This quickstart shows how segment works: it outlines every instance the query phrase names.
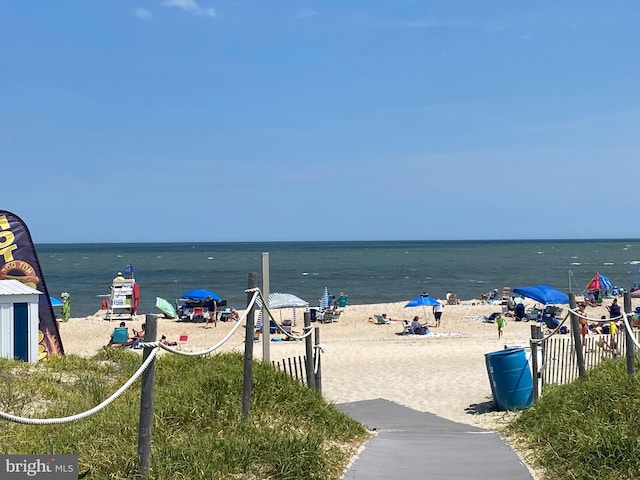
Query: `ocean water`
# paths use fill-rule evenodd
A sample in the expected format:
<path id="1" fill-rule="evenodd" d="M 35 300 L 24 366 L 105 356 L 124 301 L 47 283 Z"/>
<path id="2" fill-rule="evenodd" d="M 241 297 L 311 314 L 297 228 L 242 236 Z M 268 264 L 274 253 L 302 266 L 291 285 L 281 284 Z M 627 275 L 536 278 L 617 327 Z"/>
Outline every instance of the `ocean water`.
<path id="1" fill-rule="evenodd" d="M 71 316 L 76 317 L 91 315 L 99 309 L 103 295 L 108 293 L 112 278 L 131 263 L 141 292 L 139 313 L 154 312 L 156 295 L 172 302 L 190 289 L 204 288 L 214 291 L 230 305 L 241 308 L 246 305 L 246 290 L 249 272 L 257 273 L 258 285 L 262 285 L 262 252 L 268 252 L 270 291 L 294 294 L 316 306 L 325 286 L 335 295 L 342 291 L 349 295 L 349 304 L 407 301 L 426 291 L 433 297 L 443 297 L 448 290 L 454 292 L 462 299 L 473 299 L 490 290 L 544 283 L 569 292 L 580 293 L 596 272 L 608 276 L 613 284 L 625 288 L 640 280 L 640 239 L 624 240 L 428 241 L 215 243 L 55 244 L 38 244 L 36 250 L 50 295 L 57 297 L 64 291 L 71 293 Z"/>

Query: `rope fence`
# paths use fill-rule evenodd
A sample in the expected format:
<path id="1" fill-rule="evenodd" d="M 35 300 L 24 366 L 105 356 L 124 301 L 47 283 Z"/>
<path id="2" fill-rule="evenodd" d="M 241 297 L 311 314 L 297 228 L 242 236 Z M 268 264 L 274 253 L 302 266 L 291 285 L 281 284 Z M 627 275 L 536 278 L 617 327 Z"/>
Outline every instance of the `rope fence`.
<path id="1" fill-rule="evenodd" d="M 177 349 L 157 341 L 139 343 L 140 348 L 150 349 L 150 353 L 133 375 L 119 388 L 110 396 L 89 410 L 65 417 L 53 418 L 35 418 L 19 416 L 0 411 L 0 419 L 22 424 L 37 425 L 44 425 L 68 423 L 80 420 L 96 413 L 102 410 L 112 403 L 126 391 L 145 371 L 152 364 L 161 349 L 173 354 L 192 357 L 208 355 L 226 344 L 240 327 L 247 324 L 247 317 L 252 312 L 258 298 L 262 298 L 262 293 L 257 287 L 244 291 L 252 296 L 243 314 L 230 331 L 218 343 L 199 351 L 189 352 Z M 285 330 L 276 322 L 274 322 L 281 333 L 292 339 L 299 340 L 308 339 L 313 332 L 313 328 L 305 326 L 303 335 L 296 335 Z M 324 350 L 316 344 L 314 354 L 314 373 L 317 373 L 320 363 L 320 354 Z M 275 319 L 263 298 L 262 308 L 267 314 L 269 319 Z"/>

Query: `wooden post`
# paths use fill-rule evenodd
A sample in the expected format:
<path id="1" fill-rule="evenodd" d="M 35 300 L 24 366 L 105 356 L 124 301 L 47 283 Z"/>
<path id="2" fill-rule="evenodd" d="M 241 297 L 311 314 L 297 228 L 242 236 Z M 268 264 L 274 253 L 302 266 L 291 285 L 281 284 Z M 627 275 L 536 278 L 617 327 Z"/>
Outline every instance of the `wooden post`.
<path id="1" fill-rule="evenodd" d="M 269 273 L 269 252 L 262 252 L 262 284 L 263 304 L 269 308 L 269 294 L 270 290 Z M 266 318 L 265 314 L 267 310 L 263 310 L 262 340 L 263 356 L 263 362 L 270 363 L 270 326 L 271 318 Z"/>
<path id="2" fill-rule="evenodd" d="M 149 472 L 150 449 L 153 420 L 154 393 L 155 373 L 155 357 L 150 363 L 148 367 L 141 375 L 141 393 L 139 423 L 138 448 L 138 474 L 143 479 L 148 478 Z M 158 316 L 153 314 L 146 314 L 144 342 L 155 342 L 157 338 L 157 320 Z M 142 359 L 143 363 L 149 356 L 153 350 L 153 347 L 144 347 Z"/>
<path id="3" fill-rule="evenodd" d="M 307 386 L 310 388 L 315 389 L 314 367 L 313 362 L 313 352 L 312 335 L 308 335 L 305 339 L 306 364 L 306 368 Z M 310 328 L 311 322 L 310 312 L 306 311 L 303 316 L 304 320 L 304 333 L 308 332 Z"/>
<path id="4" fill-rule="evenodd" d="M 255 304 L 247 314 L 245 329 L 245 342 L 244 361 L 243 382 L 242 405 L 242 416 L 246 419 L 250 415 L 251 397 L 252 375 L 253 349 Z M 254 289 L 257 285 L 257 275 L 254 273 L 248 273 L 248 289 Z M 247 307 L 254 293 L 252 292 L 247 294 Z M 264 321 L 263 328 L 264 330 Z"/>
<path id="5" fill-rule="evenodd" d="M 530 339 L 533 379 L 533 394 L 534 404 L 540 398 L 542 386 L 542 374 L 540 371 L 541 360 L 544 358 L 542 354 L 543 350 L 543 346 L 534 340 L 543 338 L 541 326 L 539 325 L 531 325 L 531 341 Z"/>
<path id="6" fill-rule="evenodd" d="M 628 376 L 633 377 L 635 374 L 635 345 L 633 341 L 633 327 L 629 332 L 625 326 L 626 362 Z M 624 301 L 623 314 L 625 315 L 632 312 L 632 304 L 630 294 L 629 292 L 624 292 Z M 627 323 L 632 327 L 633 325 L 633 319 Z"/>
<path id="7" fill-rule="evenodd" d="M 315 388 L 318 393 L 322 394 L 322 386 L 321 363 L 321 354 L 318 348 L 314 349 L 313 363 L 314 361 L 314 370 L 316 363 L 316 356 L 317 358 L 317 372 L 315 372 Z M 317 326 L 314 329 L 315 342 L 315 346 L 318 347 L 320 344 L 320 330 Z"/>
<path id="8" fill-rule="evenodd" d="M 569 293 L 570 308 L 572 311 L 570 314 L 571 328 L 572 335 L 573 335 L 576 358 L 580 378 L 586 376 L 585 362 L 584 357 L 584 349 L 581 337 L 581 326 L 579 323 L 578 316 L 573 312 L 576 308 L 575 293 Z"/>

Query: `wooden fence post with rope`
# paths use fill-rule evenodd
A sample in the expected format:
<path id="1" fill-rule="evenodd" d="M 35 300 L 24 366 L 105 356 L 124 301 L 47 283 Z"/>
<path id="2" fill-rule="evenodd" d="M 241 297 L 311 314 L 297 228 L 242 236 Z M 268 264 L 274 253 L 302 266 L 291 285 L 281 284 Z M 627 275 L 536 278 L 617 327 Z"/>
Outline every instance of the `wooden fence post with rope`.
<path id="1" fill-rule="evenodd" d="M 242 404 L 242 415 L 246 420 L 250 413 L 251 397 L 252 375 L 253 349 L 255 306 L 254 302 L 251 309 L 246 316 L 245 333 L 245 343 L 243 379 Z M 257 287 L 257 277 L 256 273 L 248 273 L 248 280 L 247 305 L 249 305 L 254 294 L 252 290 Z"/>
<path id="2" fill-rule="evenodd" d="M 632 337 L 633 333 L 626 327 L 628 323 L 631 327 L 634 322 L 628 322 L 627 312 L 632 312 L 632 306 L 631 297 L 629 291 L 624 293 L 623 311 L 623 315 L 625 315 L 625 331 L 626 357 L 627 372 L 629 377 L 633 377 L 635 374 L 635 345 Z"/>
<path id="3" fill-rule="evenodd" d="M 306 361 L 305 363 L 307 380 L 307 384 L 309 388 L 316 389 L 316 384 L 314 372 L 313 351 L 313 347 L 311 335 L 308 335 L 305 339 L 305 345 Z M 304 313 L 304 332 L 306 333 L 311 327 L 311 319 L 310 312 L 306 311 Z"/>
<path id="4" fill-rule="evenodd" d="M 141 377 L 141 393 L 139 423 L 138 442 L 138 473 L 142 479 L 148 478 L 151 446 L 151 437 L 153 421 L 154 394 L 155 376 L 155 358 L 153 358 L 147 369 L 146 368 Z M 145 320 L 145 333 L 144 342 L 155 342 L 157 338 L 157 320 L 158 316 L 153 314 L 147 314 Z M 156 347 L 150 346 L 145 346 L 143 353 L 143 363 L 149 356 Z"/>
<path id="5" fill-rule="evenodd" d="M 584 356 L 583 344 L 580 332 L 580 325 L 578 317 L 574 312 L 576 308 L 575 293 L 570 293 L 569 295 L 571 325 L 571 332 L 573 336 L 574 342 L 576 359 L 578 367 L 579 377 L 582 378 L 586 376 L 586 372 Z"/>

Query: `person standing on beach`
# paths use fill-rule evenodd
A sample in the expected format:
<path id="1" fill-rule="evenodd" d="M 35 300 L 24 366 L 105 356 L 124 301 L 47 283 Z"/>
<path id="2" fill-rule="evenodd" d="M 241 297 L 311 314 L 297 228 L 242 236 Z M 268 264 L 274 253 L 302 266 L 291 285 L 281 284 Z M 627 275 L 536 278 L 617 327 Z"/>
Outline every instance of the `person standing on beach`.
<path id="1" fill-rule="evenodd" d="M 217 327 L 217 302 L 209 295 L 206 302 L 207 311 L 206 318 L 206 323 L 205 328 L 209 328 L 209 323 L 212 322 L 214 323 L 214 327 Z"/>
<path id="2" fill-rule="evenodd" d="M 440 324 L 443 311 L 443 304 L 437 299 L 438 303 L 437 304 L 433 306 L 433 311 L 435 319 L 435 327 L 440 327 Z"/>
<path id="3" fill-rule="evenodd" d="M 498 328 L 498 339 L 501 339 L 503 335 L 503 328 L 504 328 L 506 324 L 506 320 L 502 315 L 498 315 L 496 319 L 496 323 Z"/>
<path id="4" fill-rule="evenodd" d="M 580 324 L 580 332 L 583 345 L 585 344 L 586 340 L 586 336 L 588 333 L 588 321 L 587 316 L 585 312 L 586 304 L 581 303 L 578 307 L 578 313 L 577 311 L 579 326 Z"/>
<path id="5" fill-rule="evenodd" d="M 606 308 L 608 309 L 610 316 L 611 319 L 613 319 L 621 316 L 621 311 L 620 307 L 617 302 L 617 298 L 614 298 L 611 305 L 608 305 Z"/>

